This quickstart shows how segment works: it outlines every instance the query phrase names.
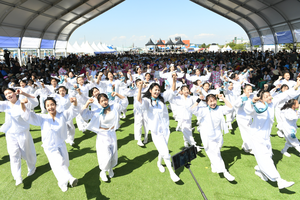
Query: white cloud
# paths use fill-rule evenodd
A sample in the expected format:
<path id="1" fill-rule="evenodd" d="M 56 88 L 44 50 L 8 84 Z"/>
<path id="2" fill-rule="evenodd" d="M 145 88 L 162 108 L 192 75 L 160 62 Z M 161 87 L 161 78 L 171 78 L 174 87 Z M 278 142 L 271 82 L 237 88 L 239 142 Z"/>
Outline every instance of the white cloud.
<path id="1" fill-rule="evenodd" d="M 168 38 L 172 38 L 171 39 L 176 37 L 187 38 L 189 37 L 185 34 L 179 34 L 178 33 L 168 36 Z"/>
<path id="2" fill-rule="evenodd" d="M 197 39 L 198 38 L 204 38 L 213 37 L 217 36 L 214 34 L 206 33 L 203 33 L 196 35 L 193 37 Z"/>
<path id="3" fill-rule="evenodd" d="M 120 36 L 119 39 L 126 39 L 126 36 Z"/>
<path id="4" fill-rule="evenodd" d="M 113 41 L 118 39 L 118 37 L 113 37 L 111 40 Z"/>
<path id="5" fill-rule="evenodd" d="M 146 35 L 142 35 L 144 36 L 141 36 L 140 35 L 139 40 L 143 41 L 141 40 L 146 40 Z"/>

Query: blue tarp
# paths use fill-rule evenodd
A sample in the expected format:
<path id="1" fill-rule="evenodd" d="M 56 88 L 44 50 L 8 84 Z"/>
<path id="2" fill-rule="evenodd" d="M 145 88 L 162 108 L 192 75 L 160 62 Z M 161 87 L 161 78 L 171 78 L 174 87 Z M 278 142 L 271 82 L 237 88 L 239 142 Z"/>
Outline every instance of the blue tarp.
<path id="1" fill-rule="evenodd" d="M 255 45 L 261 45 L 261 42 L 260 37 L 253 37 L 255 38 L 251 38 L 252 43 L 253 47 Z"/>
<path id="2" fill-rule="evenodd" d="M 54 49 L 55 45 L 55 40 L 50 40 L 42 39 L 41 43 L 41 47 L 39 48 L 44 49 Z"/>
<path id="3" fill-rule="evenodd" d="M 277 32 L 276 34 L 278 41 L 279 44 L 292 43 L 293 43 L 293 37 L 291 31 L 284 31 L 282 32 Z"/>
<path id="4" fill-rule="evenodd" d="M 0 36 L 0 47 L 3 48 L 19 48 L 20 46 L 20 37 L 12 37 Z"/>

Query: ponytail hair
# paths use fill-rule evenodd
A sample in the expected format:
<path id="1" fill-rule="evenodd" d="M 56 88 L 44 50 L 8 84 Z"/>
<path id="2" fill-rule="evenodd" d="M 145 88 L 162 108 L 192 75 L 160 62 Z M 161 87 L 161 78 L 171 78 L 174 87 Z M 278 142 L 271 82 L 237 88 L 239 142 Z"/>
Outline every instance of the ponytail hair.
<path id="1" fill-rule="evenodd" d="M 292 108 L 292 106 L 296 103 L 294 102 L 298 100 L 295 99 L 291 99 L 286 102 L 285 103 L 281 109 L 282 110 L 289 109 L 287 108 Z"/>
<path id="2" fill-rule="evenodd" d="M 259 97 L 262 101 L 263 96 L 265 93 L 269 93 L 269 91 L 265 90 L 260 90 L 257 95 L 257 97 Z"/>

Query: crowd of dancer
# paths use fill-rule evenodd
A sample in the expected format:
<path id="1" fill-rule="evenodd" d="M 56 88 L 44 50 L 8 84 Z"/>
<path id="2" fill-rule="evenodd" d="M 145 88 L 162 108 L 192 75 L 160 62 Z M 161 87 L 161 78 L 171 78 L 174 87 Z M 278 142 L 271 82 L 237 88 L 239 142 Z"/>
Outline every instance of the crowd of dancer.
<path id="1" fill-rule="evenodd" d="M 5 123 L 1 126 L 0 131 L 6 133 L 7 148 L 9 155 L 12 174 L 17 186 L 22 183 L 21 168 L 21 157 L 27 162 L 29 176 L 35 173 L 37 157 L 33 140 L 30 131 L 30 125 L 41 126 L 42 145 L 58 184 L 62 191 L 67 191 L 69 183 L 72 188 L 77 185 L 78 180 L 72 176 L 69 170 L 69 159 L 66 144 L 74 146 L 75 129 L 73 121 L 75 117 L 78 130 L 84 132 L 88 130 L 97 134 L 96 148 L 101 180 L 106 181 L 114 176 L 113 168 L 118 164 L 117 139 L 116 132 L 120 125 L 120 119 L 126 120 L 128 98 L 133 98 L 134 116 L 134 138 L 139 146 L 144 146 L 148 141 L 148 132 L 151 131 L 151 137 L 158 152 L 157 168 L 160 172 L 164 172 L 163 159 L 173 182 L 181 180 L 172 169 L 168 145 L 170 135 L 169 116 L 170 111 L 177 122 L 176 130 L 182 132 L 184 147 L 194 146 L 199 152 L 203 147 L 211 163 L 211 170 L 215 173 L 222 173 L 228 181 L 234 181 L 235 177 L 229 173 L 221 156 L 223 137 L 232 127 L 232 123 L 236 119 L 243 142 L 240 147 L 247 153 L 254 155 L 257 163 L 253 172 L 264 181 L 276 181 L 279 189 L 292 186 L 295 182 L 289 182 L 281 178 L 272 159 L 272 147 L 270 139 L 275 114 L 277 122 L 277 135 L 287 140 L 281 153 L 289 157 L 288 148 L 294 148 L 300 153 L 300 144 L 296 136 L 297 128 L 300 88 L 300 79 L 297 74 L 299 61 L 296 53 L 280 52 L 276 54 L 269 52 L 254 52 L 237 53 L 233 52 L 212 53 L 116 55 L 80 56 L 72 54 L 65 58 L 28 58 L 28 62 L 21 66 L 17 60 L 12 59 L 0 64 L 2 83 L 2 97 L 4 101 L 0 101 L 0 112 L 5 112 Z M 193 136 L 192 115 L 197 117 L 197 127 L 203 144 L 197 144 Z M 40 114 L 35 113 L 38 106 L 42 109 Z M 146 134 L 142 137 L 142 128 Z"/>

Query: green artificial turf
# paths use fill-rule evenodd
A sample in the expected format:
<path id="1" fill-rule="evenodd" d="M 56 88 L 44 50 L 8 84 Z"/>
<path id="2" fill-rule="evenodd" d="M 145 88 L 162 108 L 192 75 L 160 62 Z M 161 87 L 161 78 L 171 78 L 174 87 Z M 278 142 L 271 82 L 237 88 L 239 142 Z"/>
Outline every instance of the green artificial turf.
<path id="1" fill-rule="evenodd" d="M 95 144 L 97 135 L 89 131 L 82 133 L 76 129 L 75 143 L 73 147 L 67 144 L 70 160 L 69 170 L 73 176 L 79 179 L 78 186 L 73 188 L 64 193 L 58 187 L 56 178 L 51 170 L 48 160 L 41 146 L 41 140 L 40 127 L 32 126 L 30 131 L 33 137 L 37 154 L 36 173 L 30 177 L 26 177 L 27 171 L 27 165 L 22 159 L 22 168 L 23 184 L 16 187 L 10 169 L 10 164 L 6 146 L 5 134 L 0 132 L 0 199 L 101 199 L 180 199 L 203 199 L 188 169 L 182 167 L 176 172 L 182 180 L 178 183 L 173 183 L 168 172 L 160 173 L 156 165 L 158 153 L 151 139 L 151 134 L 147 145 L 143 148 L 138 146 L 134 139 L 133 124 L 134 120 L 132 104 L 129 104 L 126 120 L 120 120 L 121 126 L 117 132 L 118 142 L 118 164 L 114 169 L 115 177 L 106 182 L 101 181 L 99 175 L 100 171 L 97 160 Z M 273 158 L 276 166 L 283 179 L 296 182 L 294 186 L 279 191 L 276 183 L 263 181 L 253 173 L 256 162 L 254 156 L 243 152 L 241 148 L 242 142 L 239 130 L 235 121 L 232 131 L 224 136 L 224 143 L 221 151 L 226 167 L 235 178 L 236 182 L 230 183 L 224 177 L 211 172 L 210 162 L 204 151 L 198 153 L 198 157 L 192 161 L 191 169 L 208 199 L 227 200 L 258 199 L 300 199 L 300 189 L 299 178 L 300 172 L 299 163 L 300 159 L 296 150 L 290 148 L 291 157 L 283 157 L 280 151 L 284 146 L 285 140 L 277 136 L 275 127 L 273 129 L 271 139 L 274 154 Z M 170 154 L 174 155 L 183 148 L 183 133 L 174 131 L 177 124 L 170 113 L 170 127 L 171 133 L 169 141 Z M 197 143 L 201 144 L 199 133 L 195 129 L 194 136 Z M 4 113 L 0 113 L 0 124 L 4 124 Z M 193 121 L 194 128 L 196 125 L 196 120 L 194 116 Z"/>

